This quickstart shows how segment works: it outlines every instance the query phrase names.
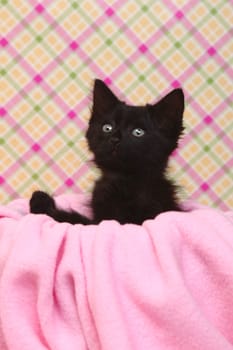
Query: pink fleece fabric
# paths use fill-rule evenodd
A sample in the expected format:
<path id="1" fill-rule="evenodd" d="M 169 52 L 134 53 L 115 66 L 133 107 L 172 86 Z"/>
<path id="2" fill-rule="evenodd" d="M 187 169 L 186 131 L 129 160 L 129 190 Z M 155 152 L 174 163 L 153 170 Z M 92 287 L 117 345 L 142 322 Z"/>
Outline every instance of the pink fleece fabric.
<path id="1" fill-rule="evenodd" d="M 28 214 L 28 201 L 18 200 L 0 208 L 0 350 L 7 350 L 132 350 L 233 350 L 233 212 L 221 212 L 213 209 L 193 207 L 192 211 L 180 213 L 172 212 L 162 214 L 140 226 L 130 224 L 121 225 L 114 221 L 103 222 L 96 226 L 71 225 L 67 223 L 57 223 L 47 216 Z M 88 209 L 81 205 L 84 197 L 65 195 L 56 200 L 61 206 L 75 208 L 87 213 Z"/>

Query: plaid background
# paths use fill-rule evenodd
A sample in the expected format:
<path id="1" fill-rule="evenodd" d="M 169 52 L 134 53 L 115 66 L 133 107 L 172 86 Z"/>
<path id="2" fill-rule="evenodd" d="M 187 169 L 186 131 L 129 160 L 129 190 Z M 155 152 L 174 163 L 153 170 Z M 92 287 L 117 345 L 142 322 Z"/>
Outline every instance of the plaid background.
<path id="1" fill-rule="evenodd" d="M 83 135 L 89 117 L 90 93 L 94 77 L 98 77 L 105 80 L 118 96 L 126 96 L 129 103 L 138 104 L 155 101 L 174 87 L 182 85 L 186 96 L 186 109 L 185 114 L 186 134 L 171 162 L 171 169 L 179 184 L 184 186 L 183 196 L 192 198 L 206 204 L 224 209 L 233 208 L 233 118 L 232 113 L 233 79 L 233 7 L 231 1 L 219 0 L 198 1 L 192 0 L 138 1 L 104 0 L 90 1 L 47 0 L 40 2 L 32 0 L 1 0 L 0 33 L 1 57 L 0 162 L 0 201 L 5 202 L 19 196 L 29 197 L 32 191 L 38 188 L 59 194 L 68 191 L 90 191 L 96 174 L 87 161 L 90 157 Z"/>

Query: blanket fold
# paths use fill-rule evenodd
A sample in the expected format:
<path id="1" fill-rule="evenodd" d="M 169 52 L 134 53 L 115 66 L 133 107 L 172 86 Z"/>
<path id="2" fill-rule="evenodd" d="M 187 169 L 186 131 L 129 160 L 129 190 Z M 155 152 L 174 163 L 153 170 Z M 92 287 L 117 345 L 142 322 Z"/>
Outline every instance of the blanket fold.
<path id="1" fill-rule="evenodd" d="M 0 350 L 7 350 L 101 350 L 157 350 L 229 350 L 233 348 L 233 212 L 221 212 L 210 208 L 196 207 L 187 212 L 174 212 L 164 213 L 151 220 L 145 221 L 143 225 L 121 225 L 114 221 L 105 221 L 98 225 L 83 226 L 56 222 L 45 215 L 28 214 L 28 201 L 18 200 L 0 208 Z M 83 205 L 85 197 L 63 195 L 56 200 L 61 207 L 77 209 L 88 215 L 88 209 Z"/>

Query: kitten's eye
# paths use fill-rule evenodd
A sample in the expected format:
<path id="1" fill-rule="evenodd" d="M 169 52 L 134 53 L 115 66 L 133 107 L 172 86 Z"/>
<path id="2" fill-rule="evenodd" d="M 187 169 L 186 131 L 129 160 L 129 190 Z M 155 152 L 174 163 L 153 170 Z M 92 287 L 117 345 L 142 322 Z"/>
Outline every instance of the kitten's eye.
<path id="1" fill-rule="evenodd" d="M 113 128 L 114 127 L 110 124 L 104 124 L 102 128 L 103 132 L 108 133 L 112 132 Z"/>
<path id="2" fill-rule="evenodd" d="M 145 132 L 144 130 L 140 128 L 137 128 L 132 131 L 132 135 L 136 137 L 140 137 L 144 136 Z"/>

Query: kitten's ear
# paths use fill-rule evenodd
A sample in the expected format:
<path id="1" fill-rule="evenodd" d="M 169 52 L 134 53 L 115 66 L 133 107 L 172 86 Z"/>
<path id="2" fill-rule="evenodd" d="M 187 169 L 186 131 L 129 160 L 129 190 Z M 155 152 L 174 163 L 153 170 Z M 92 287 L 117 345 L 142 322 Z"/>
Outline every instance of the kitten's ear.
<path id="1" fill-rule="evenodd" d="M 94 83 L 93 98 L 93 104 L 92 111 L 93 115 L 100 116 L 100 117 L 105 113 L 106 113 L 112 109 L 119 103 L 120 103 L 119 99 L 115 96 L 111 90 L 106 86 L 104 82 L 98 79 L 96 79 Z"/>
<path id="2" fill-rule="evenodd" d="M 168 94 L 164 97 L 158 102 L 154 105 L 153 105 L 151 109 L 154 119 L 160 130 L 164 132 L 168 137 L 179 138 L 183 130 L 183 123 L 184 101 L 184 94 L 182 89 L 175 89 Z"/>

